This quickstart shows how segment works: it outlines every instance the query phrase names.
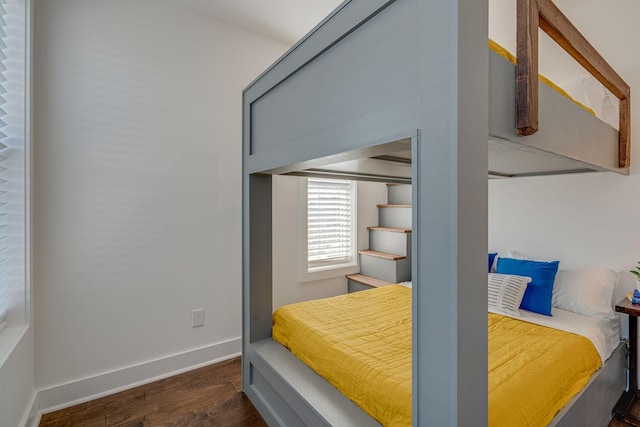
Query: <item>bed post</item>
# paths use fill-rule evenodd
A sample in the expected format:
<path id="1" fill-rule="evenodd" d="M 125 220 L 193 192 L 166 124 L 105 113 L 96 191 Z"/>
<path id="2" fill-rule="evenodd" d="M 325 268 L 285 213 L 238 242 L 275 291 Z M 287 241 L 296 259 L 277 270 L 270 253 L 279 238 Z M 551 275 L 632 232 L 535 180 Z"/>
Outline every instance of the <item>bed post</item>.
<path id="1" fill-rule="evenodd" d="M 538 129 L 538 38 L 539 14 L 536 0 L 518 0 L 517 7 L 517 51 L 516 78 L 516 126 L 518 133 L 524 136 L 534 134 Z"/>
<path id="2" fill-rule="evenodd" d="M 419 51 L 421 55 L 421 116 L 419 141 L 414 144 L 413 157 L 418 170 L 414 172 L 413 249 L 413 276 L 414 280 L 413 311 L 414 332 L 413 351 L 413 422 L 415 426 L 477 426 L 486 425 L 488 415 L 487 382 L 487 288 L 486 284 L 488 152 L 485 136 L 488 132 L 488 52 L 486 48 L 488 2 L 473 0 L 420 1 Z"/>

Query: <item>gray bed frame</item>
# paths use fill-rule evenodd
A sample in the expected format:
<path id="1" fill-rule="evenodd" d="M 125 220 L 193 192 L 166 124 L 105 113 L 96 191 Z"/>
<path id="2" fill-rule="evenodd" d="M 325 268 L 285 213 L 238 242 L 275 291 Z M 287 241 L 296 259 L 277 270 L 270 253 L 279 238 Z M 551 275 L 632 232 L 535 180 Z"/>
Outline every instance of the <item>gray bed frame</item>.
<path id="1" fill-rule="evenodd" d="M 487 246 L 487 174 L 510 176 L 609 170 L 624 173 L 628 170 L 617 168 L 617 132 L 552 91 L 540 86 L 540 132 L 525 138 L 514 132 L 514 66 L 487 51 L 487 3 L 475 0 L 351 0 L 344 3 L 243 91 L 243 389 L 270 426 L 366 426 L 378 424 L 271 338 L 272 292 L 272 174 L 301 174 L 359 160 L 393 159 L 411 150 L 410 177 L 381 172 L 335 172 L 346 177 L 396 182 L 411 179 L 413 190 L 413 369 L 413 425 L 439 425 L 478 426 L 487 424 L 486 250 Z M 594 378 L 591 384 L 571 406 L 581 410 L 568 410 L 557 425 L 570 425 L 576 413 L 584 410 L 589 420 L 597 419 L 591 396 L 619 396 L 624 386 L 622 349 Z"/>

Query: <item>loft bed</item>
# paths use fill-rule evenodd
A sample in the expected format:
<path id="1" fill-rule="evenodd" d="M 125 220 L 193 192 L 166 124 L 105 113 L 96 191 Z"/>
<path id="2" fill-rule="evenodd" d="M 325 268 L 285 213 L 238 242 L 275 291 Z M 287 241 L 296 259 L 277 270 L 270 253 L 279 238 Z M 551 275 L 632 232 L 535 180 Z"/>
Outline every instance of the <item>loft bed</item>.
<path id="1" fill-rule="evenodd" d="M 422 285 L 413 287 L 413 424 L 418 425 L 476 425 L 487 416 L 487 331 L 480 320 L 486 319 L 485 305 L 469 303 L 486 300 L 486 287 L 480 284 L 486 271 L 487 177 L 510 177 L 598 171 L 629 172 L 629 88 L 548 0 L 518 0 L 518 59 L 518 69 L 497 55 L 485 53 L 487 3 L 462 0 L 353 0 L 343 2 L 336 10 L 243 91 L 243 389 L 269 425 L 378 425 L 375 421 L 271 338 L 272 280 L 271 175 L 278 174 L 333 176 L 357 179 L 413 183 L 413 279 Z M 538 25 L 578 60 L 620 100 L 619 132 L 545 85 L 537 82 L 537 29 Z M 620 350 L 611 371 L 594 379 L 581 394 L 560 413 L 552 425 L 570 425 L 607 416 L 593 402 L 619 392 L 624 353 Z M 488 144 L 478 143 L 487 135 Z"/>

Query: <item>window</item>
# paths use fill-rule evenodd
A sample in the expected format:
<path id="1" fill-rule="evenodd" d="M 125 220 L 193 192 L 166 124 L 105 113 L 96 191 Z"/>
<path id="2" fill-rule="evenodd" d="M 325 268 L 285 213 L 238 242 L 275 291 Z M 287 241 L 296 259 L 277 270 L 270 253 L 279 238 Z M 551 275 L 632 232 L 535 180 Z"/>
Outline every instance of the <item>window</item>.
<path id="1" fill-rule="evenodd" d="M 26 8 L 24 0 L 0 0 L 0 330 L 6 324 L 27 324 L 27 256 L 28 222 L 27 212 L 28 160 L 26 140 L 26 113 L 28 105 L 26 101 L 26 55 L 27 51 L 26 24 Z"/>
<path id="2" fill-rule="evenodd" d="M 356 211 L 356 181 L 331 179 L 307 178 L 302 195 L 304 213 L 301 217 L 301 233 L 307 236 L 302 236 L 301 259 L 301 281 L 317 280 L 355 272 L 357 268 Z"/>

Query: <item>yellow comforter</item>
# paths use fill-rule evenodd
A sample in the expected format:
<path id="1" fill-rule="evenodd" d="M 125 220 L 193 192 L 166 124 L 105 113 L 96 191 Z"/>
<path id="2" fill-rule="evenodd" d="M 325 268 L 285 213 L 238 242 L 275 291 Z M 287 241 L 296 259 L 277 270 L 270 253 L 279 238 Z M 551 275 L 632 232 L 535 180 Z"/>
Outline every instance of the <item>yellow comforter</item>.
<path id="1" fill-rule="evenodd" d="M 391 285 L 376 289 L 353 293 L 336 297 L 299 303 L 282 307 L 274 313 L 272 334 L 274 339 L 286 347 L 295 355 L 384 426 L 410 426 L 412 405 L 411 338 L 411 290 L 399 285 Z"/>
<path id="2" fill-rule="evenodd" d="M 601 365 L 600 357 L 590 340 L 582 336 L 517 320 L 489 312 L 489 426 L 546 426 L 560 409 L 578 392 L 585 386 L 591 376 Z"/>
<path id="3" fill-rule="evenodd" d="M 411 290 L 397 284 L 376 289 L 281 307 L 273 315 L 273 338 L 284 346 L 384 426 L 411 426 Z M 545 426 L 569 399 L 584 386 L 589 378 L 600 366 L 600 358 L 589 340 L 580 336 L 489 313 L 489 426 Z"/>

